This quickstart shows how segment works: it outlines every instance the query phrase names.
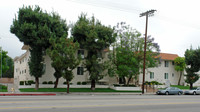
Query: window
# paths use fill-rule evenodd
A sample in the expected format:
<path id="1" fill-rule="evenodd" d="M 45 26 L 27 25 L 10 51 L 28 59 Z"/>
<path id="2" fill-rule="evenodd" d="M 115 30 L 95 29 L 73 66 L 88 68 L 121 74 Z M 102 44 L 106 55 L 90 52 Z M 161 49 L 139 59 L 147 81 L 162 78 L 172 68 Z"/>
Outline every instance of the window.
<path id="1" fill-rule="evenodd" d="M 150 72 L 150 79 L 154 79 L 154 72 Z"/>
<path id="2" fill-rule="evenodd" d="M 168 73 L 165 73 L 164 75 L 164 79 L 168 79 Z"/>
<path id="3" fill-rule="evenodd" d="M 84 73 L 83 68 L 84 67 L 78 67 L 77 70 L 77 75 L 83 75 L 83 71 Z"/>
<path id="4" fill-rule="evenodd" d="M 19 72 L 17 70 L 16 68 L 16 72 Z"/>
<path id="5" fill-rule="evenodd" d="M 167 61 L 165 61 L 165 67 L 169 67 L 169 62 Z"/>
<path id="6" fill-rule="evenodd" d="M 84 50 L 78 50 L 78 55 L 80 55 L 83 60 L 84 58 Z"/>
<path id="7" fill-rule="evenodd" d="M 25 68 L 24 73 L 26 73 L 26 69 Z"/>
<path id="8" fill-rule="evenodd" d="M 174 77 L 174 73 L 172 73 L 172 77 Z"/>

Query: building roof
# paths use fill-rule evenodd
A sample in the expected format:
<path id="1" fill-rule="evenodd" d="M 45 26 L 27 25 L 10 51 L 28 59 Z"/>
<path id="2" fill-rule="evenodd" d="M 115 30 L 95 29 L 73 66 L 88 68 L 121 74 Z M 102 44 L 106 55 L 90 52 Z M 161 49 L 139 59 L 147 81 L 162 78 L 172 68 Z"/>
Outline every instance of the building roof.
<path id="1" fill-rule="evenodd" d="M 180 57 L 176 54 L 172 54 L 166 53 L 161 53 L 160 52 L 159 57 L 161 57 L 162 60 L 173 60 L 178 57 Z"/>

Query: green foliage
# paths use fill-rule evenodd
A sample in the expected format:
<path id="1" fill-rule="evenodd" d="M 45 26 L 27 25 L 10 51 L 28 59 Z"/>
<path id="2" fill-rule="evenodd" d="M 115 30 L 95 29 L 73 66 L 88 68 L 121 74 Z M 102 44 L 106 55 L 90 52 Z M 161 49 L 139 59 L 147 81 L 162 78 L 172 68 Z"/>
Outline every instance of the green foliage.
<path id="1" fill-rule="evenodd" d="M 81 84 L 80 80 L 78 83 L 77 81 L 77 85 L 81 85 Z"/>
<path id="2" fill-rule="evenodd" d="M 83 85 L 86 85 L 88 83 L 84 81 L 85 82 L 80 83 Z"/>
<path id="3" fill-rule="evenodd" d="M 68 83 L 66 81 L 62 83 L 65 85 Z"/>
<path id="4" fill-rule="evenodd" d="M 8 67 L 6 67 L 7 70 L 5 72 L 3 72 L 3 74 L 2 77 L 5 77 L 5 78 L 13 78 L 14 77 L 14 62 L 13 62 L 13 59 L 11 57 L 7 56 L 7 58 L 5 59 L 6 63 L 4 62 L 3 63 L 5 63 L 6 66 L 8 66 Z M 8 70 L 7 68 L 9 68 Z M 1 62 L 1 61 L 0 61 Z M 1 66 L 1 65 L 0 66 Z M 4 70 L 3 70 L 4 71 Z"/>
<path id="5" fill-rule="evenodd" d="M 117 34 L 117 41 L 112 45 L 113 47 L 113 52 L 110 52 L 109 56 L 108 56 L 110 60 L 110 65 L 108 70 L 108 74 L 111 76 L 114 76 L 112 75 L 117 74 L 119 78 L 123 78 L 124 80 L 125 76 L 128 80 L 127 85 L 128 85 L 132 77 L 133 78 L 137 80 L 138 80 L 139 72 L 143 67 L 143 61 L 144 51 L 143 53 L 144 47 L 144 40 L 142 36 L 141 38 L 141 33 L 134 29 L 133 29 L 128 25 L 127 25 L 123 22 L 120 23 L 119 22 L 115 28 L 115 30 Z M 155 67 L 157 64 L 158 59 L 155 57 L 158 57 L 159 48 L 158 44 L 153 42 L 155 40 L 149 36 L 147 39 L 146 66 L 149 67 Z"/>
<path id="6" fill-rule="evenodd" d="M 62 37 L 58 39 L 54 38 L 50 38 L 50 41 L 51 47 L 48 49 L 47 50 L 48 55 L 51 57 L 52 61 L 51 65 L 54 67 L 55 71 L 54 76 L 57 78 L 61 77 L 59 76 L 62 75 L 64 79 L 65 78 L 67 83 L 69 83 L 73 78 L 73 70 L 79 65 L 81 58 L 76 56 L 76 52 L 79 48 L 79 44 L 77 42 L 73 42 L 73 40 L 69 38 L 63 37 Z M 67 88 L 69 89 L 69 85 Z M 68 90 L 67 92 L 69 92 Z"/>
<path id="7" fill-rule="evenodd" d="M 0 77 L 3 73 L 4 76 L 4 72 L 5 73 L 9 70 L 9 66 L 7 62 L 8 62 L 8 59 L 10 59 L 8 55 L 7 56 L 7 52 L 1 49 L 0 48 Z M 1 68 L 2 66 L 2 71 L 1 72 Z M 1 73 L 2 73 L 2 74 L 1 75 Z M 2 75 L 2 77 L 3 77 L 3 76 Z M 1 62 L 1 61 L 2 61 L 2 62 Z M 2 63 L 2 65 L 1 64 Z"/>
<path id="8" fill-rule="evenodd" d="M 7 86 L 3 85 L 0 84 L 0 92 L 9 92 L 7 90 Z"/>
<path id="9" fill-rule="evenodd" d="M 63 38 L 56 39 L 50 38 L 51 48 L 47 50 L 47 51 L 49 55 L 53 61 L 52 64 L 57 70 L 58 68 L 57 73 L 64 75 L 62 76 L 69 81 L 71 81 L 73 77 L 73 73 L 72 70 L 76 68 L 79 64 L 80 62 L 80 58 L 78 57 L 76 57 L 76 51 L 78 50 L 79 46 L 79 44 L 78 43 L 74 43 L 72 39 L 61 37 Z"/>
<path id="10" fill-rule="evenodd" d="M 53 81 L 49 81 L 48 84 L 54 84 Z"/>
<path id="11" fill-rule="evenodd" d="M 180 71 L 180 75 L 178 83 L 178 85 L 180 85 L 180 81 L 181 81 L 182 74 L 186 66 L 185 62 L 185 58 L 183 57 L 178 57 L 174 60 L 175 64 L 175 69 L 176 71 Z"/>
<path id="12" fill-rule="evenodd" d="M 48 84 L 48 82 L 47 81 L 43 81 L 42 84 Z"/>
<path id="13" fill-rule="evenodd" d="M 28 85 L 34 84 L 36 83 L 32 80 L 27 80 L 29 81 L 26 81 Z"/>
<path id="14" fill-rule="evenodd" d="M 20 85 L 24 85 L 25 81 L 20 81 Z"/>
<path id="15" fill-rule="evenodd" d="M 96 20 L 94 16 L 90 19 L 85 16 L 87 15 L 81 14 L 78 21 L 77 21 L 72 29 L 72 33 L 74 40 L 75 41 L 79 43 L 81 47 L 82 48 L 88 51 L 88 55 L 87 56 L 84 64 L 86 68 L 89 73 L 91 82 L 91 88 L 94 89 L 95 87 L 95 82 L 103 78 L 103 74 L 101 73 L 106 70 L 105 63 L 105 62 L 100 61 L 99 58 L 103 58 L 102 59 L 105 57 L 99 57 L 99 53 L 100 55 L 105 49 L 109 48 L 111 44 L 115 41 L 115 36 L 114 31 L 112 28 L 102 25 L 100 21 Z"/>
<path id="16" fill-rule="evenodd" d="M 185 61 L 187 66 L 186 69 L 186 74 L 187 72 L 186 76 L 186 80 L 185 81 L 190 84 L 190 89 L 194 88 L 193 87 L 193 83 L 195 83 L 198 79 L 199 81 L 199 75 L 197 73 L 200 69 L 200 48 L 199 48 L 195 50 L 191 48 L 189 50 L 188 48 L 185 52 Z"/>
<path id="17" fill-rule="evenodd" d="M 186 66 L 185 62 L 185 58 L 183 57 L 178 57 L 174 60 L 175 64 L 175 70 L 178 71 L 184 71 L 184 70 Z"/>
<path id="18" fill-rule="evenodd" d="M 34 8 L 30 6 L 27 7 L 23 6 L 23 7 L 19 9 L 18 14 L 13 21 L 13 23 L 11 26 L 10 31 L 18 37 L 20 41 L 29 46 L 30 48 L 31 55 L 29 65 L 30 70 L 30 74 L 35 77 L 36 84 L 36 88 L 34 89 L 38 89 L 39 85 L 39 79 L 43 74 L 45 69 L 43 67 L 43 58 L 42 58 L 47 47 L 48 49 L 49 45 L 49 38 L 51 37 L 58 38 L 63 36 L 67 34 L 68 29 L 66 25 L 64 20 L 60 19 L 60 16 L 54 12 L 49 14 L 45 11 L 45 13 L 39 6 L 35 6 L 35 8 Z"/>

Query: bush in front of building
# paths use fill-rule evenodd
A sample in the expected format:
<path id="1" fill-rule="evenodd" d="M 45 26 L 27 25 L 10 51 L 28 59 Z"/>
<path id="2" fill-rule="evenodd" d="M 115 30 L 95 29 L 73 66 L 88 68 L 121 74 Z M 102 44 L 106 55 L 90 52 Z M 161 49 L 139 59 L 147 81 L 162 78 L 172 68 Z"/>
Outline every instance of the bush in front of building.
<path id="1" fill-rule="evenodd" d="M 83 85 L 86 85 L 88 83 L 84 81 L 85 82 L 80 83 Z"/>
<path id="2" fill-rule="evenodd" d="M 25 81 L 20 81 L 20 85 L 24 85 L 25 83 Z"/>
<path id="3" fill-rule="evenodd" d="M 36 83 L 32 80 L 27 80 L 29 81 L 25 81 L 25 85 L 29 85 L 34 84 Z"/>
<path id="4" fill-rule="evenodd" d="M 77 85 L 81 85 L 81 84 L 80 80 L 78 83 L 77 81 Z"/>
<path id="5" fill-rule="evenodd" d="M 53 81 L 49 81 L 48 84 L 54 84 Z"/>
<path id="6" fill-rule="evenodd" d="M 45 81 L 41 84 L 49 84 L 47 83 L 49 82 Z"/>

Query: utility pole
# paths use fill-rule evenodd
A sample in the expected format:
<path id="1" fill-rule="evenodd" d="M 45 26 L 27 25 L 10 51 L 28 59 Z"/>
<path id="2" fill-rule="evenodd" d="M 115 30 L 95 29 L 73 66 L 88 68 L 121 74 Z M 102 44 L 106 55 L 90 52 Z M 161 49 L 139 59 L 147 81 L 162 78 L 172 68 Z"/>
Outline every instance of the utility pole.
<path id="1" fill-rule="evenodd" d="M 147 34 L 148 22 L 148 18 L 149 16 L 153 16 L 153 13 L 157 10 L 151 10 L 147 11 L 143 13 L 140 14 L 140 17 L 146 16 L 146 22 L 145 35 L 145 39 L 144 52 L 144 56 L 143 69 L 143 75 L 142 88 L 142 94 L 144 94 L 144 90 L 145 76 L 145 72 L 146 58 L 146 46 Z"/>

